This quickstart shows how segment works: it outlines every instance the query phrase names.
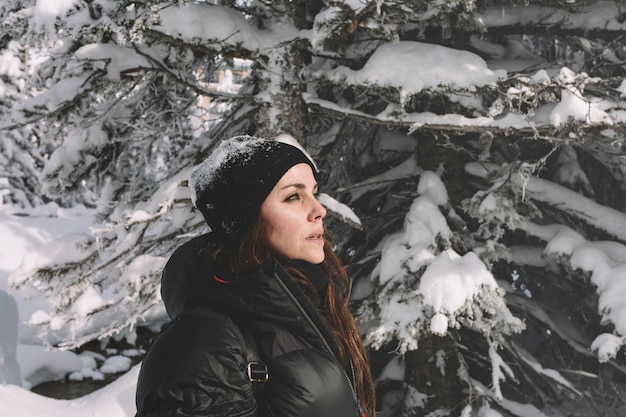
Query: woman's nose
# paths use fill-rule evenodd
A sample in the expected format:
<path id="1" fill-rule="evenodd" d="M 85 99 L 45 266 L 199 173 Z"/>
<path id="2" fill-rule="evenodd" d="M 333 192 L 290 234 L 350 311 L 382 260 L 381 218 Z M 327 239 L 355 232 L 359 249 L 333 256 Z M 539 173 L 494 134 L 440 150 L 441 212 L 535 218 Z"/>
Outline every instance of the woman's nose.
<path id="1" fill-rule="evenodd" d="M 324 218 L 327 212 L 326 208 L 321 204 L 317 198 L 313 198 L 315 199 L 312 199 L 312 205 L 310 215 L 312 220 L 316 220 L 319 218 Z"/>

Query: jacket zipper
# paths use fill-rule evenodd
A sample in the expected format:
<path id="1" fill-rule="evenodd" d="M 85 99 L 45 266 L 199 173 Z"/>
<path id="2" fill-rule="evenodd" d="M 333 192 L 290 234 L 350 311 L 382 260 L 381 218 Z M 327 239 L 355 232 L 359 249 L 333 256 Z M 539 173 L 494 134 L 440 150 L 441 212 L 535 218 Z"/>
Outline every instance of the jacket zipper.
<path id="1" fill-rule="evenodd" d="M 341 360 L 336 356 L 325 337 L 323 335 L 317 326 L 313 321 L 299 301 L 276 272 L 274 272 L 274 276 L 283 289 L 306 319 L 324 345 L 325 349 L 330 353 L 335 360 L 336 363 L 342 371 L 348 383 L 356 405 L 359 417 L 365 415 L 361 408 L 357 392 L 355 387 L 343 365 L 341 365 Z M 350 362 L 351 370 L 356 383 L 353 363 L 351 359 Z"/>

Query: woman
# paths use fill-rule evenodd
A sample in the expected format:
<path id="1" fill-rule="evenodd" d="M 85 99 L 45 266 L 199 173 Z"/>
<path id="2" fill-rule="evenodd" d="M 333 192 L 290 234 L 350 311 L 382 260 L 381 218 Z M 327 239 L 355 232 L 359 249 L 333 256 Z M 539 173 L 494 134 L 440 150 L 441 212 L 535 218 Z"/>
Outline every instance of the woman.
<path id="1" fill-rule="evenodd" d="M 155 338 L 143 362 L 136 393 L 137 416 L 195 416 L 374 417 L 374 394 L 372 378 L 356 324 L 348 309 L 349 278 L 326 239 L 323 221 L 326 211 L 316 198 L 318 192 L 316 167 L 306 154 L 296 147 L 285 143 L 244 136 L 223 141 L 209 157 L 193 171 L 190 180 L 193 202 L 202 213 L 211 231 L 184 244 L 173 253 L 163 272 L 161 294 L 172 322 Z"/>

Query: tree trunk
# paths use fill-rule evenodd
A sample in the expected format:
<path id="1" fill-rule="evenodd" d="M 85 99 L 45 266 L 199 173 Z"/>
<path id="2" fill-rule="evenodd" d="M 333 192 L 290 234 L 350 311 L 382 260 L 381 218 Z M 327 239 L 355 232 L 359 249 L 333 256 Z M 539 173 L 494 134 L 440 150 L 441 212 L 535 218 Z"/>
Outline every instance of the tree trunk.
<path id="1" fill-rule="evenodd" d="M 299 72 L 304 65 L 304 57 L 302 51 L 306 50 L 301 39 L 296 41 L 281 45 L 270 52 L 268 58 L 267 70 L 262 72 L 263 83 L 269 102 L 264 105 L 258 114 L 257 123 L 257 134 L 262 137 L 271 138 L 281 134 L 290 134 L 302 144 L 306 136 L 307 114 L 307 109 L 303 99 L 304 85 Z"/>
<path id="2" fill-rule="evenodd" d="M 418 350 L 408 351 L 405 356 L 405 377 L 404 400 L 402 417 L 413 417 L 431 415 L 440 415 L 459 416 L 464 404 L 463 386 L 458 376 L 458 370 L 460 365 L 456 351 L 456 342 L 449 334 L 443 337 L 431 335 L 422 335 Z"/>

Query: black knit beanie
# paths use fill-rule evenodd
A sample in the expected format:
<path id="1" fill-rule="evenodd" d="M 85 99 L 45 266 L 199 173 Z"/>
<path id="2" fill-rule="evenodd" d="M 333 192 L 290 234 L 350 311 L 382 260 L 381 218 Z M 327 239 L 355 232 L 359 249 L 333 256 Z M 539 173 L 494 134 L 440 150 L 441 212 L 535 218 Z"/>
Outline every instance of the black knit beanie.
<path id="1" fill-rule="evenodd" d="M 193 169 L 189 182 L 193 203 L 201 212 L 218 242 L 235 242 L 257 221 L 261 205 L 277 183 L 290 168 L 299 163 L 306 163 L 311 166 L 315 178 L 317 178 L 316 168 L 312 160 L 300 149 L 287 143 L 248 136 L 236 136 L 221 143 L 206 160 Z"/>

